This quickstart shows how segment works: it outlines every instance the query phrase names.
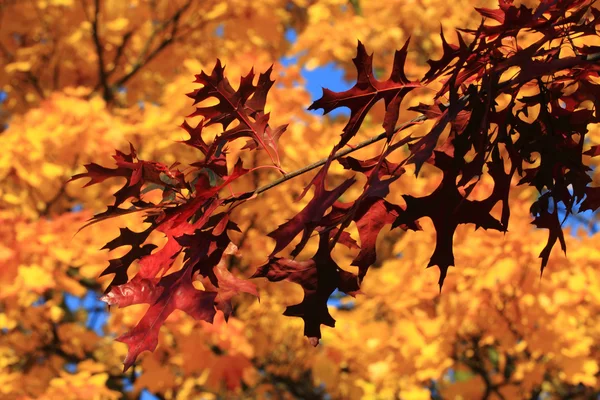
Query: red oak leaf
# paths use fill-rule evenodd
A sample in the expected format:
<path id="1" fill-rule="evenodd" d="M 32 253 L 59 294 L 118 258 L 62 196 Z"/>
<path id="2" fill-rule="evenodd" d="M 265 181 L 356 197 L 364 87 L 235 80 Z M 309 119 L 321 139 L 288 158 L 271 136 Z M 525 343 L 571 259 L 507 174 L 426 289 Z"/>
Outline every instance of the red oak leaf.
<path id="1" fill-rule="evenodd" d="M 187 187 L 182 173 L 177 170 L 172 170 L 164 164 L 151 161 L 138 160 L 134 147 L 130 144 L 131 154 L 126 154 L 117 150 L 113 157 L 116 162 L 117 168 L 113 169 L 103 167 L 93 163 L 85 165 L 88 172 L 74 175 L 69 181 L 84 178 L 90 178 L 90 181 L 83 187 L 99 183 L 111 177 L 124 177 L 127 181 L 125 185 L 114 194 L 115 200 L 114 207 L 118 206 L 132 197 L 139 200 L 141 195 L 141 190 L 144 184 L 151 183 L 168 188 L 174 188 L 179 189 Z"/>
<path id="2" fill-rule="evenodd" d="M 272 67 L 259 77 L 258 86 L 253 86 L 254 73 L 252 69 L 246 76 L 241 78 L 238 90 L 233 89 L 228 80 L 224 75 L 224 68 L 218 60 L 210 76 L 203 71 L 197 75 L 195 82 L 200 83 L 204 86 L 188 94 L 190 98 L 194 99 L 194 105 L 215 97 L 220 102 L 215 105 L 198 108 L 188 117 L 201 116 L 205 117 L 205 125 L 220 123 L 225 131 L 216 138 L 212 147 L 216 148 L 229 141 L 242 137 L 251 137 L 259 147 L 265 149 L 274 161 L 278 162 L 278 155 L 273 143 L 266 142 L 264 138 L 269 138 L 273 141 L 272 135 L 266 134 L 268 118 L 268 114 L 264 114 L 264 108 L 267 94 L 273 83 L 270 79 Z M 226 130 L 231 123 L 236 120 L 240 123 L 234 129 Z"/>
<path id="3" fill-rule="evenodd" d="M 548 261 L 551 251 L 558 239 L 562 250 L 566 253 L 566 243 L 556 209 L 554 213 L 543 212 L 540 216 L 536 217 L 532 223 L 539 228 L 544 228 L 549 230 L 549 235 L 547 243 L 543 250 L 541 252 L 539 256 L 542 259 L 541 272 L 542 273 Z"/>
<path id="4" fill-rule="evenodd" d="M 597 145 L 593 146 L 588 150 L 582 153 L 585 155 L 592 156 L 590 157 L 595 157 L 600 155 L 600 145 Z"/>
<path id="5" fill-rule="evenodd" d="M 118 286 L 113 287 L 110 291 L 100 298 L 100 300 L 108 304 L 109 306 L 116 305 L 121 308 L 131 305 L 144 304 L 153 304 L 163 291 L 164 287 L 157 287 L 152 280 L 136 277 L 129 282 Z"/>
<path id="6" fill-rule="evenodd" d="M 332 206 L 337 199 L 355 182 L 354 178 L 348 179 L 336 188 L 330 191 L 326 190 L 324 181 L 327 170 L 327 166 L 320 170 L 311 183 L 315 188 L 314 196 L 302 211 L 272 232 L 267 235 L 276 240 L 276 245 L 270 256 L 272 256 L 282 250 L 301 232 L 304 232 L 300 242 L 291 253 L 294 256 L 300 253 L 310 237 L 311 233 L 319 226 L 319 222 L 328 208 Z"/>
<path id="7" fill-rule="evenodd" d="M 382 99 L 384 100 L 386 109 L 383 126 L 389 138 L 394 133 L 399 114 L 399 109 L 401 102 L 408 92 L 421 85 L 416 81 L 410 82 L 404 72 L 404 67 L 409 41 L 408 39 L 404 46 L 395 53 L 392 72 L 388 80 L 382 82 L 375 78 L 372 66 L 372 55 L 368 55 L 363 44 L 358 41 L 357 55 L 353 60 L 357 70 L 357 83 L 349 90 L 337 93 L 323 87 L 323 96 L 310 106 L 309 110 L 323 109 L 325 114 L 339 107 L 346 107 L 350 109 L 351 113 L 350 119 L 344 129 L 338 148 L 344 146 L 358 131 L 366 115 L 373 105 Z"/>
<path id="8" fill-rule="evenodd" d="M 90 178 L 90 180 L 83 186 L 84 188 L 104 181 L 109 178 L 116 177 L 128 177 L 131 173 L 131 171 L 125 168 L 116 168 L 114 169 L 103 167 L 95 163 L 90 163 L 85 165 L 87 172 L 75 175 L 70 178 L 69 182 L 79 179 L 84 178 Z"/>
<path id="9" fill-rule="evenodd" d="M 176 310 L 182 310 L 197 320 L 212 322 L 215 314 L 214 301 L 217 294 L 198 290 L 193 287 L 191 279 L 191 269 L 184 269 L 164 277 L 155 286 L 148 280 L 138 280 L 131 282 L 123 287 L 117 287 L 102 298 L 105 302 L 122 306 L 145 303 L 151 304 L 144 316 L 132 330 L 116 339 L 126 344 L 129 348 L 127 356 L 124 362 L 124 372 L 131 367 L 140 353 L 144 351 L 154 351 L 158 343 L 159 329 L 171 313 Z"/>
<path id="10" fill-rule="evenodd" d="M 451 62 L 460 55 L 460 47 L 447 42 L 444 35 L 443 30 L 440 25 L 440 35 L 442 43 L 442 49 L 443 53 L 442 57 L 438 60 L 428 60 L 427 62 L 430 66 L 429 71 L 425 75 L 423 81 L 428 82 L 432 81 L 436 79 L 443 74 L 443 73 L 449 66 Z"/>
<path id="11" fill-rule="evenodd" d="M 456 180 L 459 172 L 453 158 L 445 153 L 436 151 L 435 154 L 434 165 L 442 170 L 443 176 L 441 183 L 430 195 L 418 198 L 408 195 L 402 195 L 406 203 L 406 208 L 394 222 L 393 227 L 403 224 L 410 224 L 427 215 L 432 221 L 436 231 L 436 246 L 427 267 L 437 265 L 440 270 L 439 286 L 441 290 L 448 268 L 454 265 L 453 244 L 454 232 L 459 224 L 471 223 L 483 228 L 505 231 L 506 227 L 489 213 L 497 201 L 503 201 L 503 208 L 508 207 L 508 203 L 501 197 L 507 181 L 510 182 L 511 173 L 502 181 L 499 176 L 492 193 L 488 199 L 480 201 L 470 200 L 464 197 L 459 191 L 456 185 Z M 499 168 L 505 172 L 501 163 Z M 502 163 L 501 159 L 495 162 Z"/>
<path id="12" fill-rule="evenodd" d="M 320 234 L 319 248 L 311 260 L 300 261 L 278 258 L 273 258 L 266 264 L 260 267 L 252 277 L 265 277 L 273 282 L 284 280 L 299 284 L 304 289 L 304 298 L 302 302 L 296 305 L 290 306 L 285 310 L 284 315 L 301 317 L 305 324 L 304 333 L 313 345 L 317 345 L 321 336 L 320 325 L 335 326 L 335 321 L 328 311 L 327 302 L 334 290 L 338 289 L 352 296 L 360 292 L 358 277 L 351 273 L 340 269 L 330 255 L 329 242 L 329 235 Z"/>
<path id="13" fill-rule="evenodd" d="M 210 292 L 216 292 L 215 304 L 217 309 L 223 312 L 226 321 L 232 313 L 231 299 L 236 295 L 242 292 L 248 293 L 259 298 L 258 291 L 255 284 L 247 280 L 236 278 L 226 267 L 227 256 L 237 255 L 238 249 L 233 243 L 229 243 L 223 254 L 220 261 L 213 269 L 218 285 L 213 285 L 208 278 L 202 281 L 206 290 Z"/>
<path id="14" fill-rule="evenodd" d="M 398 217 L 402 210 L 397 206 L 390 203 L 382 198 L 374 197 L 370 197 L 368 200 L 361 203 L 356 215 L 353 219 L 356 223 L 359 234 L 361 250 L 357 256 L 353 260 L 351 265 L 359 266 L 359 279 L 362 280 L 366 274 L 369 267 L 375 263 L 376 259 L 376 243 L 378 235 L 385 225 L 392 224 Z"/>
<path id="15" fill-rule="evenodd" d="M 185 119 L 181 126 L 190 135 L 189 139 L 181 142 L 187 145 L 195 148 L 199 150 L 206 156 L 209 154 L 210 145 L 206 144 L 202 137 L 202 131 L 204 127 L 204 119 L 199 122 L 194 129 Z"/>
<path id="16" fill-rule="evenodd" d="M 138 247 L 143 244 L 150 234 L 154 228 L 154 226 L 150 226 L 149 228 L 142 232 L 135 232 L 131 230 L 127 227 L 123 228 L 119 228 L 120 232 L 119 236 L 111 241 L 105 244 L 101 249 L 102 250 L 104 249 L 113 250 L 119 247 L 124 246 L 130 245 L 136 247 Z"/>
<path id="17" fill-rule="evenodd" d="M 128 278 L 127 272 L 132 263 L 137 260 L 142 259 L 150 254 L 157 246 L 153 244 L 146 244 L 142 246 L 133 246 L 129 252 L 123 256 L 117 259 L 113 259 L 109 260 L 109 265 L 100 275 L 101 277 L 110 274 L 116 274 L 106 290 L 107 292 L 117 285 L 121 285 L 127 282 Z"/>
<path id="18" fill-rule="evenodd" d="M 343 231 L 339 234 L 339 228 L 335 227 L 329 229 L 329 234 L 330 240 L 339 235 L 338 242 L 343 245 L 350 249 L 360 249 L 360 247 L 354 238 L 352 238 L 349 232 Z M 319 227 L 315 230 L 318 232 L 322 232 L 328 228 L 323 227 Z"/>
<path id="19" fill-rule="evenodd" d="M 579 208 L 579 212 L 589 210 L 596 211 L 600 206 L 600 187 L 585 187 L 585 198 L 581 204 Z"/>
<path id="20" fill-rule="evenodd" d="M 381 163 L 379 163 L 380 155 L 366 160 L 359 160 L 349 156 L 347 157 L 341 157 L 336 160 L 346 169 L 351 170 L 365 174 L 369 178 L 377 166 L 377 174 L 380 179 L 383 176 L 395 174 L 400 175 L 406 171 L 400 167 L 398 163 L 394 163 L 384 158 Z"/>
<path id="21" fill-rule="evenodd" d="M 445 128 L 451 121 L 455 121 L 460 112 L 466 107 L 467 103 L 466 98 L 464 97 L 450 102 L 450 104 L 442 113 L 431 130 L 416 143 L 408 145 L 413 156 L 410 161 L 410 162 L 415 164 L 415 175 L 418 176 L 421 168 L 424 163 L 429 160 L 433 153 L 439 139 Z"/>

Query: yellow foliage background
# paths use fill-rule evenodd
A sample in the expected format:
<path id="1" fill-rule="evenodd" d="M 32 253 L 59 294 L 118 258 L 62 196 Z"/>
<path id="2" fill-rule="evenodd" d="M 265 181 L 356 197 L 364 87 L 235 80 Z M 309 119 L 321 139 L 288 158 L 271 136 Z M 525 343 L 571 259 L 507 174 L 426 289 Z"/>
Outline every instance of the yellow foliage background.
<path id="1" fill-rule="evenodd" d="M 97 298 L 111 279 L 97 277 L 116 255 L 98 249 L 117 235 L 119 226 L 141 224 L 135 217 L 107 221 L 76 232 L 92 214 L 103 211 L 121 182 L 110 181 L 82 190 L 82 182 L 65 183 L 89 161 L 109 166 L 114 149 L 126 150 L 128 141 L 135 145 L 142 160 L 194 162 L 194 154 L 176 142 L 188 138 L 179 125 L 193 109 L 185 94 L 194 89 L 193 75 L 212 68 L 218 56 L 227 66 L 226 73 L 233 84 L 252 67 L 263 72 L 273 63 L 277 81 L 268 98 L 273 125 L 291 123 L 281 142 L 283 168 L 290 171 L 326 156 L 345 123 L 344 117 L 324 118 L 304 111 L 313 99 L 303 87 L 302 68 L 312 69 L 335 62 L 351 81 L 357 38 L 375 53 L 374 64 L 382 74 L 389 73 L 393 51 L 412 36 L 407 72 L 413 79 L 426 72 L 426 59 L 440 57 L 440 21 L 447 38 L 454 42 L 453 28 L 479 24 L 473 6 L 496 6 L 491 0 L 390 0 L 386 1 L 312 0 L 7 0 L 0 2 L 0 87 L 7 97 L 0 106 L 0 270 L 0 399 L 135 399 L 145 390 L 160 399 L 555 399 L 594 399 L 600 392 L 600 261 L 599 236 L 580 231 L 567 233 L 568 257 L 556 250 L 540 280 L 538 255 L 546 241 L 546 232 L 533 229 L 527 209 L 536 193 L 520 187 L 512 192 L 510 233 L 474 231 L 472 227 L 460 227 L 455 237 L 456 268 L 449 273 L 441 296 L 437 287 L 438 271 L 425 269 L 436 239 L 430 221 L 423 221 L 423 233 L 383 232 L 378 241 L 378 262 L 365 279 L 361 295 L 349 305 L 347 298 L 331 311 L 337 322 L 335 329 L 324 328 L 321 346 L 314 349 L 302 335 L 302 321 L 281 316 L 285 306 L 299 302 L 302 292 L 292 284 L 258 281 L 262 302 L 241 295 L 229 323 L 218 317 L 213 325 L 194 322 L 182 313 L 174 313 L 162 329 L 157 352 L 143 354 L 133 373 L 121 374 L 126 346 L 113 340 L 140 320 L 144 307 L 111 310 L 100 336 L 91 325 L 106 309 L 68 306 L 75 298 Z M 246 278 L 265 260 L 274 243 L 264 235 L 303 207 L 293 200 L 311 177 L 302 176 L 247 204 L 236 216 L 246 234 L 235 238 L 243 256 L 236 260 L 235 274 Z M 401 194 L 425 195 L 435 188 L 441 176 L 427 165 L 417 181 L 410 172 L 396 183 L 390 201 L 401 205 Z M 381 132 L 382 109 L 376 109 L 365 121 L 359 140 Z M 275 172 L 257 169 L 248 185 L 264 184 L 276 178 Z M 401 119 L 415 116 L 405 108 L 428 99 L 428 92 L 408 96 Z M 351 253 L 336 249 L 335 258 L 343 266 L 350 265 Z M 473 194 L 483 196 L 490 192 L 491 183 L 484 179 Z M 289 28 L 298 32 L 294 44 L 284 37 Z M 299 62 L 285 66 L 279 60 L 295 55 Z M 337 166 L 330 181 L 343 178 L 345 172 Z M 593 126 L 589 137 L 598 143 L 600 132 Z M 377 155 L 376 145 L 357 156 Z"/>

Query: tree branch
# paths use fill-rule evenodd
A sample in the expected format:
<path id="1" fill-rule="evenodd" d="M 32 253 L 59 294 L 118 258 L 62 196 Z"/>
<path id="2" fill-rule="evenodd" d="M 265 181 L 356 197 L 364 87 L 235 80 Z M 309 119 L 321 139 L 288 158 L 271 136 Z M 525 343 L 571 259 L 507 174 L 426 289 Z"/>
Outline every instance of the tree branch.
<path id="1" fill-rule="evenodd" d="M 156 30 L 154 30 L 140 54 L 131 71 L 127 73 L 115 82 L 114 86 L 118 87 L 123 85 L 138 73 L 141 68 L 157 56 L 163 50 L 175 41 L 175 37 L 179 27 L 179 22 L 183 13 L 191 6 L 192 2 L 193 1 L 189 0 L 180 8 Z M 168 37 L 163 40 L 153 51 L 148 54 L 149 49 L 157 34 L 163 32 L 169 26 L 171 26 L 171 31 Z"/>
<path id="2" fill-rule="evenodd" d="M 113 60 L 113 66 L 111 70 L 106 73 L 106 76 L 109 77 L 116 71 L 118 64 L 118 63 L 123 55 L 124 51 L 126 47 L 133 35 L 134 31 L 135 30 L 130 30 L 132 31 L 129 31 L 124 35 L 121 43 L 117 49 L 116 54 Z"/>
<path id="3" fill-rule="evenodd" d="M 100 0 L 94 0 L 94 15 L 91 21 L 92 27 L 92 36 L 98 59 L 98 72 L 99 84 L 103 90 L 103 97 L 107 104 L 111 103 L 114 98 L 112 91 L 108 83 L 104 60 L 104 50 L 99 36 L 98 27 L 100 8 Z M 85 11 L 85 9 L 85 1 L 81 0 Z M 85 12 L 87 17 L 87 10 Z"/>
<path id="4" fill-rule="evenodd" d="M 225 204 L 240 200 L 243 200 L 262 193 L 298 176 L 324 165 L 329 160 L 329 156 L 299 169 L 286 174 L 282 177 L 251 192 L 247 192 L 238 196 L 229 198 L 224 201 Z M 331 161 L 344 156 L 382 140 L 388 136 L 385 132 L 361 142 L 353 147 L 344 149 L 339 151 L 331 157 Z M 395 129 L 394 133 L 402 130 L 410 126 L 427 120 L 426 116 L 422 115 L 402 124 Z M 409 140 L 411 141 L 419 139 L 422 137 L 416 137 Z"/>

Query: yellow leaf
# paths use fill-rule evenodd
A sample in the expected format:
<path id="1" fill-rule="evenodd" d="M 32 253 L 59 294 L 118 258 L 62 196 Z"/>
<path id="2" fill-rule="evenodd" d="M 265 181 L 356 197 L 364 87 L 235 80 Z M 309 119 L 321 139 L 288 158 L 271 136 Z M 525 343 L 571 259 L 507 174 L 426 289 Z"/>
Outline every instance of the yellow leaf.
<path id="1" fill-rule="evenodd" d="M 48 162 L 44 162 L 42 166 L 42 174 L 46 177 L 51 179 L 54 178 L 60 177 L 63 173 L 63 168 L 60 166 L 56 164 Z"/>
<path id="2" fill-rule="evenodd" d="M 104 373 L 99 373 L 101 374 L 95 374 L 91 376 L 87 382 L 89 385 L 98 386 L 104 386 L 108 378 L 108 374 Z"/>
<path id="3" fill-rule="evenodd" d="M 56 281 L 57 279 L 56 283 L 61 285 L 66 291 L 76 296 L 80 297 L 86 294 L 86 290 L 83 286 L 79 284 L 79 282 L 72 278 L 65 275 L 58 275 Z"/>
<path id="4" fill-rule="evenodd" d="M 53 305 L 50 309 L 50 317 L 52 321 L 56 323 L 60 321 L 63 318 L 64 314 L 64 310 L 60 307 Z"/>
<path id="5" fill-rule="evenodd" d="M 53 6 L 63 6 L 67 7 L 69 6 L 73 6 L 74 2 L 74 0 L 50 0 L 49 3 Z"/>
<path id="6" fill-rule="evenodd" d="M 390 367 L 388 362 L 384 361 L 379 361 L 370 365 L 369 365 L 368 369 L 371 380 L 376 381 L 382 380 L 386 376 L 388 375 Z"/>
<path id="7" fill-rule="evenodd" d="M 312 23 L 325 20 L 329 20 L 331 17 L 331 12 L 327 5 L 317 3 L 309 9 L 309 17 Z"/>
<path id="8" fill-rule="evenodd" d="M 120 31 L 126 28 L 129 24 L 129 20 L 126 18 L 118 18 L 106 24 L 106 28 L 113 31 Z"/>
<path id="9" fill-rule="evenodd" d="M 54 286 L 54 281 L 53 277 L 51 273 L 45 269 L 37 265 L 31 265 L 29 266 L 21 266 L 19 269 L 19 277 L 23 286 L 29 290 L 39 293 L 41 293 L 47 289 Z"/>
<path id="10" fill-rule="evenodd" d="M 227 10 L 228 6 L 226 2 L 220 2 L 208 12 L 203 15 L 206 20 L 210 20 L 215 19 L 223 15 L 224 15 Z"/>
<path id="11" fill-rule="evenodd" d="M 9 318 L 5 313 L 0 313 L 0 329 L 4 329 L 11 330 L 15 328 L 17 324 L 17 322 L 13 319 Z"/>
<path id="12" fill-rule="evenodd" d="M 7 203 L 16 205 L 21 203 L 21 199 L 14 194 L 12 193 L 7 193 L 1 198 Z"/>
<path id="13" fill-rule="evenodd" d="M 427 400 L 431 398 L 431 393 L 427 388 L 415 386 L 408 386 L 410 387 L 403 388 L 401 394 L 401 398 L 407 400 Z"/>
<path id="14" fill-rule="evenodd" d="M 184 67 L 189 71 L 193 73 L 197 71 L 198 71 L 202 70 L 202 66 L 200 62 L 198 60 L 192 59 L 185 59 L 183 62 Z"/>
<path id="15" fill-rule="evenodd" d="M 311 71 L 319 67 L 320 63 L 319 59 L 314 57 L 308 60 L 305 66 L 305 68 L 309 71 Z"/>
<path id="16" fill-rule="evenodd" d="M 31 68 L 31 63 L 23 61 L 19 62 L 16 62 L 8 64 L 5 66 L 5 70 L 7 73 L 11 73 L 15 71 L 26 72 L 30 70 Z"/>

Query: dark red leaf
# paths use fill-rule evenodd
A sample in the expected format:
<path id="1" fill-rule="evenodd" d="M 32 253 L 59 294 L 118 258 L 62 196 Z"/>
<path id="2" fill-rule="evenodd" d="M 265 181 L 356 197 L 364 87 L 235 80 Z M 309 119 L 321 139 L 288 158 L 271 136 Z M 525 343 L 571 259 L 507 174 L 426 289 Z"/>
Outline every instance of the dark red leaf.
<path id="1" fill-rule="evenodd" d="M 551 213 L 546 212 L 535 218 L 532 224 L 539 228 L 544 228 L 549 230 L 549 237 L 546 245 L 538 257 L 542 258 L 541 273 L 543 273 L 544 269 L 547 264 L 551 251 L 558 239 L 562 250 L 566 253 L 566 245 L 562 229 L 557 212 Z"/>
<path id="2" fill-rule="evenodd" d="M 363 44 L 358 41 L 357 55 L 353 60 L 357 70 L 357 82 L 351 89 L 337 93 L 324 88 L 322 97 L 309 106 L 309 110 L 323 109 L 325 114 L 337 108 L 346 107 L 350 109 L 351 114 L 350 119 L 344 129 L 338 148 L 344 146 L 358 131 L 365 117 L 372 106 L 382 99 L 384 100 L 386 109 L 383 126 L 389 138 L 394 131 L 399 115 L 399 108 L 402 100 L 406 94 L 421 84 L 417 82 L 408 80 L 404 72 L 404 67 L 409 41 L 408 39 L 401 50 L 396 51 L 391 76 L 385 81 L 379 81 L 374 76 L 372 65 L 372 55 L 368 55 Z"/>
<path id="3" fill-rule="evenodd" d="M 141 352 L 146 351 L 154 351 L 158 343 L 159 329 L 171 313 L 176 310 L 182 310 L 197 320 L 212 322 L 215 314 L 214 301 L 217 294 L 198 290 L 193 287 L 191 279 L 191 274 L 188 268 L 163 277 L 155 286 L 148 280 L 134 281 L 121 288 L 117 287 L 103 297 L 104 301 L 110 304 L 118 304 L 122 306 L 145 303 L 151 303 L 150 307 L 140 321 L 132 330 L 116 339 L 126 344 L 129 348 L 127 356 L 124 362 L 124 372 L 131 367 Z"/>
<path id="4" fill-rule="evenodd" d="M 276 240 L 276 245 L 271 254 L 271 257 L 282 250 L 301 232 L 303 232 L 303 236 L 301 241 L 292 252 L 294 256 L 299 254 L 328 208 L 332 206 L 337 199 L 355 182 L 354 178 L 348 179 L 336 188 L 330 191 L 326 191 L 324 179 L 327 169 L 323 168 L 317 175 L 311 183 L 315 188 L 315 195 L 302 211 L 272 232 L 267 235 Z"/>
<path id="5" fill-rule="evenodd" d="M 331 257 L 329 246 L 329 236 L 321 233 L 318 252 L 309 261 L 299 261 L 277 258 L 272 258 L 269 262 L 258 269 L 252 277 L 265 277 L 273 282 L 284 280 L 299 284 L 304 289 L 304 298 L 302 302 L 296 305 L 288 306 L 283 315 L 300 317 L 304 320 L 305 326 L 304 333 L 315 347 L 321 337 L 320 325 L 334 327 L 335 321 L 328 311 L 327 302 L 333 291 L 337 289 L 354 296 L 360 289 L 358 277 L 351 273 L 341 270 Z"/>

